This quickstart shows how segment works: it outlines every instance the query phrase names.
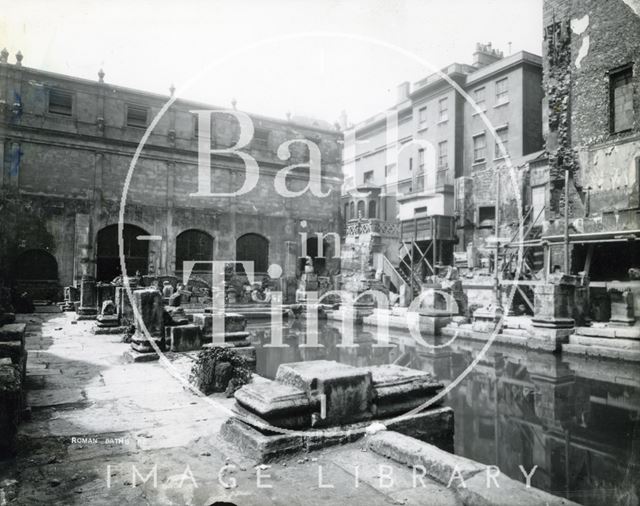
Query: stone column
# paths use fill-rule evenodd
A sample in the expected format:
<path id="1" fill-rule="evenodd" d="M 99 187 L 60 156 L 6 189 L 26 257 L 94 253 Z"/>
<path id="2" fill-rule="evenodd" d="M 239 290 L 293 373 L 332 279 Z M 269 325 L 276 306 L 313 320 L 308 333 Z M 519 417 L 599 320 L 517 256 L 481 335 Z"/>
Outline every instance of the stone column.
<path id="1" fill-rule="evenodd" d="M 159 358 L 143 329 L 143 325 L 155 343 L 162 352 L 165 348 L 165 343 L 162 296 L 160 292 L 154 289 L 142 289 L 133 291 L 133 303 L 137 309 L 139 314 L 139 318 L 135 318 L 135 331 L 132 337 L 131 351 L 125 354 L 125 359 L 132 361 L 143 361 L 156 360 Z"/>
<path id="2" fill-rule="evenodd" d="M 534 315 L 532 322 L 534 329 L 534 339 L 539 339 L 539 346 L 533 346 L 551 351 L 560 351 L 562 343 L 568 342 L 568 337 L 574 332 L 575 322 L 573 317 L 574 313 L 576 288 L 579 284 L 578 277 L 569 275 L 563 275 L 559 277 L 550 278 L 548 283 L 535 286 Z"/>
<path id="3" fill-rule="evenodd" d="M 80 297 L 80 306 L 78 310 L 79 319 L 95 319 L 97 313 L 96 304 L 96 281 L 92 276 L 84 275 L 81 280 Z"/>

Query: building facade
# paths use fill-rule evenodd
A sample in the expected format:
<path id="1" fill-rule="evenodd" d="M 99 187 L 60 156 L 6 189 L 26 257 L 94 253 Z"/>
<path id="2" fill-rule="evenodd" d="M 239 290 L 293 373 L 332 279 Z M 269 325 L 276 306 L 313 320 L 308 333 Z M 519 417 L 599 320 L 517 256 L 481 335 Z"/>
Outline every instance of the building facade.
<path id="1" fill-rule="evenodd" d="M 509 201 L 502 214 L 512 219 L 520 214 L 512 208 L 517 201 L 514 194 L 524 195 L 528 176 L 528 161 L 539 153 L 543 146 L 542 117 L 542 63 L 540 57 L 523 51 L 505 57 L 489 44 L 477 44 L 471 65 L 455 63 L 441 70 L 448 78 L 433 74 L 413 84 L 403 83 L 398 87 L 398 104 L 345 132 L 345 143 L 355 142 L 355 149 L 344 151 L 345 183 L 342 206 L 346 221 L 376 218 L 398 226 L 397 236 L 388 238 L 380 248 L 394 266 L 406 269 L 411 263 L 421 279 L 433 272 L 435 264 L 452 264 L 454 251 L 464 251 L 472 242 L 487 258 L 491 252 L 484 242 L 488 235 L 495 235 L 496 178 L 498 169 L 502 172 L 503 200 Z M 518 175 L 516 193 L 506 169 L 505 153 L 510 157 Z M 370 214 L 367 200 L 373 196 L 382 212 Z M 520 206 L 529 205 L 528 198 L 520 198 Z M 504 152 L 498 148 L 496 136 L 501 139 Z M 352 225 L 351 234 L 361 229 Z M 473 103 L 464 97 L 463 92 L 470 97 Z"/>
<path id="2" fill-rule="evenodd" d="M 573 273 L 586 272 L 593 281 L 629 280 L 629 269 L 640 267 L 640 168 L 640 80 L 638 69 L 640 58 L 640 14 L 637 3 L 623 0 L 604 2 L 585 0 L 545 0 L 543 13 L 544 27 L 543 57 L 545 90 L 548 104 L 545 127 L 549 166 L 537 172 L 531 183 L 533 190 L 544 196 L 546 208 L 543 238 L 548 247 L 548 266 L 564 266 L 564 237 L 565 211 L 568 216 L 568 270 Z M 565 179 L 568 175 L 568 204 L 565 207 Z"/>
<path id="3" fill-rule="evenodd" d="M 125 198 L 123 245 L 129 274 L 181 274 L 185 261 L 252 260 L 256 271 L 265 273 L 271 264 L 279 264 L 285 277 L 294 277 L 299 267 L 303 236 L 340 231 L 341 143 L 342 133 L 330 127 L 249 115 L 255 131 L 249 144 L 239 150 L 256 160 L 260 174 L 252 190 L 239 196 L 200 196 L 198 165 L 198 119 L 193 110 L 221 110 L 214 106 L 177 99 L 159 121 L 147 139 L 125 192 L 125 181 L 137 146 L 151 121 L 170 97 L 106 84 L 102 71 L 96 82 L 24 67 L 19 53 L 11 64 L 5 50 L 0 58 L 0 145 L 1 155 L 0 186 L 5 200 L 31 216 L 28 227 L 12 231 L 17 246 L 3 255 L 4 275 L 21 280 L 55 279 L 57 286 L 72 285 L 85 273 L 107 282 L 120 273 L 117 226 L 121 199 Z M 211 193 L 233 193 L 241 188 L 248 176 L 243 160 L 234 153 L 212 153 L 210 160 Z M 238 110 L 211 114 L 211 149 L 232 148 L 239 140 Z M 309 183 L 309 148 L 300 141 L 311 141 L 320 149 L 322 197 L 305 189 Z M 285 197 L 275 189 L 277 175 L 284 178 L 287 189 L 300 195 Z M 277 157 L 278 146 L 294 139 L 288 160 Z M 206 263 L 194 268 L 207 271 Z M 303 166 L 287 171 L 292 164 Z"/>

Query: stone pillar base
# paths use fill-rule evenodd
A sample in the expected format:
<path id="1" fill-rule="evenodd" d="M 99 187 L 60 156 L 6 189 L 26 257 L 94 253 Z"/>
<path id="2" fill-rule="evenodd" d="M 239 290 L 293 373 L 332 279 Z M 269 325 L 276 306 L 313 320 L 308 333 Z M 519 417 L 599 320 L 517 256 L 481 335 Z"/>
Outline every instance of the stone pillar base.
<path id="1" fill-rule="evenodd" d="M 562 344 L 567 343 L 570 337 L 575 331 L 574 324 L 574 320 L 569 318 L 560 318 L 556 319 L 532 319 L 533 325 L 532 348 L 537 348 L 555 352 L 561 351 Z M 537 347 L 535 341 L 542 341 Z"/>
<path id="2" fill-rule="evenodd" d="M 609 324 L 612 326 L 619 326 L 624 327 L 633 326 L 635 323 L 635 318 L 613 317 L 609 320 Z"/>

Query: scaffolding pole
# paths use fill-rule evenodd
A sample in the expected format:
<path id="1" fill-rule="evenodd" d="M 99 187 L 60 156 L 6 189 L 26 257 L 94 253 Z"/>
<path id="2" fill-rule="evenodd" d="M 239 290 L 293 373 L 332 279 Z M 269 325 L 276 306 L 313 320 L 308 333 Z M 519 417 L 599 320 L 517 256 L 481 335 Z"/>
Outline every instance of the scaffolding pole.
<path id="1" fill-rule="evenodd" d="M 499 239 L 500 235 L 499 229 L 500 211 L 499 213 L 500 199 L 500 173 L 499 168 L 496 168 L 496 179 L 494 219 L 495 219 L 495 234 L 496 240 L 494 266 L 494 285 L 496 304 L 501 307 L 501 304 L 499 270 L 499 261 L 500 243 Z"/>
<path id="2" fill-rule="evenodd" d="M 564 203 L 564 273 L 568 275 L 569 273 L 569 229 L 568 225 L 569 213 L 569 171 L 568 167 L 565 171 Z"/>

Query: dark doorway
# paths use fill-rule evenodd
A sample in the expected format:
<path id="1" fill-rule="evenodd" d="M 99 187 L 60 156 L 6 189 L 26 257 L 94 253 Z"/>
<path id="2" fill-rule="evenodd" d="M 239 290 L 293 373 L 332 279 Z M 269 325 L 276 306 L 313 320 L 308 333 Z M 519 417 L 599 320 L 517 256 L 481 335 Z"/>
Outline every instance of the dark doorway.
<path id="1" fill-rule="evenodd" d="M 176 271 L 184 271 L 184 261 L 213 261 L 213 246 L 214 240 L 212 236 L 205 232 L 195 229 L 191 229 L 183 232 L 176 237 Z M 200 272 L 211 272 L 212 267 L 210 263 L 199 263 L 194 266 L 194 270 Z"/>
<path id="2" fill-rule="evenodd" d="M 238 238 L 236 242 L 236 261 L 254 261 L 254 272 L 259 273 L 266 273 L 269 261 L 269 241 L 264 237 L 258 234 L 253 233 L 249 233 Z M 236 265 L 236 272 L 243 272 L 242 265 Z"/>
<path id="3" fill-rule="evenodd" d="M 318 238 L 317 237 L 311 237 L 306 240 L 306 255 L 311 258 L 315 274 L 324 275 L 324 271 L 326 267 L 327 259 L 333 257 L 333 248 L 329 241 L 323 239 L 323 246 L 322 257 L 319 257 L 320 254 L 318 246 Z M 299 259 L 299 271 L 303 272 L 307 260 L 306 256 Z"/>
<path id="4" fill-rule="evenodd" d="M 16 290 L 20 293 L 27 292 L 33 300 L 60 300 L 60 293 L 58 267 L 56 259 L 47 251 L 42 249 L 26 250 L 15 259 L 13 272 L 15 285 Z M 22 312 L 31 312 L 32 308 L 26 309 L 29 305 L 19 311 Z"/>
<path id="5" fill-rule="evenodd" d="M 44 250 L 29 250 L 20 254 L 17 258 L 15 264 L 15 275 L 17 280 L 27 280 L 32 281 L 37 280 L 58 281 L 58 265 L 56 259 L 48 252 Z"/>
<path id="6" fill-rule="evenodd" d="M 109 282 L 121 274 L 121 270 L 119 252 L 118 225 L 111 225 L 99 230 L 97 237 L 97 268 L 96 277 L 98 281 Z M 139 227 L 133 225 L 125 224 L 123 230 L 123 243 L 127 275 L 132 276 L 139 270 L 142 275 L 147 274 L 148 266 L 149 245 L 148 241 L 136 239 L 140 235 L 149 235 L 146 231 Z"/>
<path id="7" fill-rule="evenodd" d="M 629 269 L 633 267 L 640 268 L 640 241 L 625 242 L 614 242 L 598 244 L 592 244 L 592 255 L 590 260 L 588 277 L 593 281 L 610 281 L 614 280 L 623 281 L 629 280 Z M 584 269 L 590 244 L 576 244 L 573 249 L 572 256 L 572 273 L 576 274 Z"/>

